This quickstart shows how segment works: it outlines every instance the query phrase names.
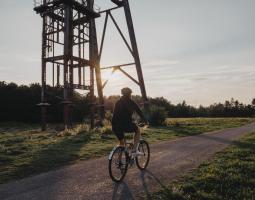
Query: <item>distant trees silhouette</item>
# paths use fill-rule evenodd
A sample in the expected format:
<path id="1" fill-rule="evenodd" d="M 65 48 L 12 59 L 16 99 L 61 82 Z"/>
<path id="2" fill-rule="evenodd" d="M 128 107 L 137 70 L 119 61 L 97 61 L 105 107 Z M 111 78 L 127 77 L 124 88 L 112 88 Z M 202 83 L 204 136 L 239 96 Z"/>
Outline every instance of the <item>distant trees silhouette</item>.
<path id="1" fill-rule="evenodd" d="M 40 108 L 37 104 L 41 102 L 41 87 L 38 83 L 30 84 L 29 86 L 23 85 L 18 86 L 17 84 L 13 83 L 8 84 L 4 82 L 0 82 L 0 121 L 13 121 L 22 122 L 35 123 L 40 122 Z M 47 86 L 46 92 L 46 97 L 47 101 L 50 105 L 47 110 L 47 120 L 50 122 L 62 122 L 62 116 L 63 108 L 61 103 L 63 94 L 62 89 L 54 87 Z M 74 104 L 73 111 L 73 121 L 82 121 L 84 117 L 89 114 L 89 101 L 87 96 L 83 96 L 78 93 L 75 93 L 73 99 Z"/>
<path id="2" fill-rule="evenodd" d="M 151 98 L 150 100 L 150 104 L 154 104 L 159 106 L 164 107 L 170 117 L 255 117 L 255 97 L 252 101 L 251 104 L 246 105 L 232 98 L 231 99 L 230 101 L 226 100 L 225 103 L 215 103 L 209 106 L 204 106 L 200 105 L 199 107 L 189 106 L 184 100 L 183 102 L 176 105 L 170 104 L 172 103 L 163 97 L 159 97 L 161 98 Z"/>
<path id="3" fill-rule="evenodd" d="M 32 123 L 36 123 L 40 122 L 40 107 L 36 105 L 40 103 L 41 87 L 38 83 L 30 84 L 29 86 L 23 85 L 18 86 L 17 84 L 13 83 L 0 82 L 0 121 L 12 121 Z M 155 108 L 158 107 L 160 111 L 164 110 L 168 117 L 255 117 L 255 98 L 251 100 L 251 104 L 246 105 L 234 99 L 228 100 L 223 103 L 216 103 L 209 106 L 202 106 L 196 107 L 189 105 L 184 101 L 176 105 L 172 104 L 170 101 L 163 97 L 159 97 L 155 98 L 149 98 L 149 102 L 153 107 L 155 113 Z M 50 105 L 47 110 L 48 122 L 62 122 L 62 92 L 63 94 L 62 88 L 54 88 L 47 85 L 47 93 L 46 95 L 47 101 Z M 80 94 L 75 92 L 73 99 L 74 104 L 73 109 L 73 121 L 79 122 L 90 116 L 89 115 L 89 96 Z M 115 103 L 121 96 L 113 96 L 105 97 L 105 106 L 106 110 L 113 111 L 114 105 Z M 138 104 L 142 104 L 142 100 L 140 96 L 133 96 L 133 98 Z"/>

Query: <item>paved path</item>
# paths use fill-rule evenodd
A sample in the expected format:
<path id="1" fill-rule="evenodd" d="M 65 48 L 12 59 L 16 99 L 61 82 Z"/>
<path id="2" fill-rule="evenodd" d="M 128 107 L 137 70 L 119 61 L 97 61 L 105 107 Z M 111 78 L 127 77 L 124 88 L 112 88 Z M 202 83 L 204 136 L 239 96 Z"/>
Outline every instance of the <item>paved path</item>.
<path id="1" fill-rule="evenodd" d="M 151 145 L 152 154 L 150 163 L 147 171 L 142 173 L 135 167 L 129 169 L 128 173 L 122 184 L 113 184 L 108 175 L 107 163 L 108 165 L 107 157 L 80 162 L 80 163 L 64 167 L 58 170 L 2 185 L 0 185 L 0 200 L 7 199 L 9 200 L 18 199 L 24 200 L 29 199 L 56 200 L 87 199 L 91 200 L 126 199 L 136 199 L 137 195 L 145 195 L 149 196 L 150 193 L 163 187 L 173 179 L 196 167 L 205 160 L 209 159 L 212 155 L 228 146 L 232 140 L 250 132 L 255 131 L 255 123 L 238 128 L 230 129 L 203 134 L 202 135 L 186 137 L 171 141 Z"/>

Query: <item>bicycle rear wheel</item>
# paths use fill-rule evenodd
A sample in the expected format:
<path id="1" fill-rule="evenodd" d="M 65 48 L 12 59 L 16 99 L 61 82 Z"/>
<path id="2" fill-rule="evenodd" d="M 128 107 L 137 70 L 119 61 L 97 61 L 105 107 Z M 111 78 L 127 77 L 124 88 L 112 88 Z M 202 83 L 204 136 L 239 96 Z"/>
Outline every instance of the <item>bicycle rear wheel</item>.
<path id="1" fill-rule="evenodd" d="M 112 180 L 116 182 L 118 182 L 122 181 L 125 176 L 127 172 L 128 166 L 128 155 L 124 147 L 117 147 L 113 149 L 109 156 L 109 165 L 108 163 L 109 174 Z"/>
<path id="2" fill-rule="evenodd" d="M 141 140 L 139 146 L 139 151 L 143 153 L 143 155 L 140 155 L 136 157 L 136 161 L 137 167 L 141 170 L 145 170 L 148 165 L 150 158 L 150 150 L 148 142 L 147 142 L 143 140 Z"/>

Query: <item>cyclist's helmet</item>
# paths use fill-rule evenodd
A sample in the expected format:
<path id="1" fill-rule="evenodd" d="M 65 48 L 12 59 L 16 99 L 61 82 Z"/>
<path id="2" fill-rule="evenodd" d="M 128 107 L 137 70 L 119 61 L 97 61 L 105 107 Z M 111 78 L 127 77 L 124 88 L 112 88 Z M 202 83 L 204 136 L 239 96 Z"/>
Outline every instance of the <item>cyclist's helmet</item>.
<path id="1" fill-rule="evenodd" d="M 121 94 L 124 96 L 130 96 L 132 94 L 132 90 L 130 88 L 126 87 L 121 90 Z"/>

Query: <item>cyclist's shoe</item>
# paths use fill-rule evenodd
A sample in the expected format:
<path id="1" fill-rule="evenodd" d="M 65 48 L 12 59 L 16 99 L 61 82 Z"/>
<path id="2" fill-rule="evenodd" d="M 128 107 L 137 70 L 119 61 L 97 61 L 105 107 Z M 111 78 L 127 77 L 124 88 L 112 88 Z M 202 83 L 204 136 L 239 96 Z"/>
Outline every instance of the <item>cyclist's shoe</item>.
<path id="1" fill-rule="evenodd" d="M 134 158 L 134 157 L 143 156 L 145 154 L 139 151 L 135 151 L 137 152 L 132 152 L 131 156 Z"/>

